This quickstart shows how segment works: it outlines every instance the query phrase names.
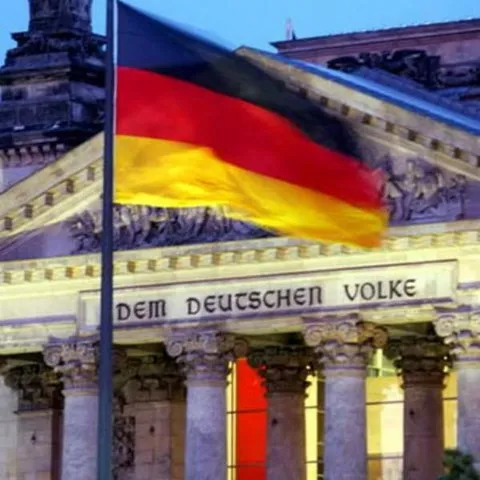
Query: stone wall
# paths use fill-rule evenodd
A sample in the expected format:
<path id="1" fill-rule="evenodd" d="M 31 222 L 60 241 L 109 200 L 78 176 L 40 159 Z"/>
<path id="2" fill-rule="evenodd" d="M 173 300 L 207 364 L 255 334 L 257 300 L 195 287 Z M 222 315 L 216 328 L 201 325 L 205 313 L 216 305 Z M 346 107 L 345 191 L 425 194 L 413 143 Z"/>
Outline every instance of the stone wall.
<path id="1" fill-rule="evenodd" d="M 5 385 L 2 377 L 0 377 L 0 479 L 5 480 L 17 480 L 16 459 L 17 437 L 17 415 L 14 413 L 17 407 L 17 397 L 15 393 Z"/>

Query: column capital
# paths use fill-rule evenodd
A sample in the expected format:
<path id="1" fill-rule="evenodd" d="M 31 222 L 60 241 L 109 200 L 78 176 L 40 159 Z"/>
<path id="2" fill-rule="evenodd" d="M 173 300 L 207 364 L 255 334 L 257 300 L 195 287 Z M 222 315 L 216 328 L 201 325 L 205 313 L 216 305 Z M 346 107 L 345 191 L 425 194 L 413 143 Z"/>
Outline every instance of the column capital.
<path id="1" fill-rule="evenodd" d="M 199 383 L 213 384 L 219 382 L 225 382 L 228 371 L 228 364 L 236 358 L 246 356 L 248 351 L 248 343 L 243 339 L 239 338 L 234 335 L 213 331 L 189 331 L 172 335 L 168 340 L 166 344 L 167 353 L 172 357 L 176 359 L 181 366 L 186 376 L 188 384 Z"/>
<path id="2" fill-rule="evenodd" d="M 185 393 L 184 382 L 185 378 L 178 364 L 163 351 L 159 351 L 137 357 L 131 357 L 127 358 L 126 363 L 119 373 L 121 383 L 120 389 L 126 403 L 149 402 L 180 399 L 185 397 Z"/>
<path id="3" fill-rule="evenodd" d="M 457 363 L 467 363 L 480 368 L 480 306 L 461 306 L 455 309 L 437 308 L 437 317 L 434 323 L 435 330 L 439 337 L 443 339 L 445 343 L 451 347 L 451 353 Z"/>
<path id="4" fill-rule="evenodd" d="M 23 365 L 14 367 L 9 369 L 3 374 L 6 385 L 17 392 L 18 396 L 18 413 L 38 411 L 52 409 L 60 407 L 61 402 L 61 398 L 59 394 L 61 384 L 59 375 L 45 365 L 37 363 L 30 363 Z"/>
<path id="5" fill-rule="evenodd" d="M 408 336 L 400 339 L 390 340 L 385 350 L 385 355 L 392 360 L 394 365 L 398 372 L 403 378 L 403 387 L 407 387 L 411 384 L 434 385 L 439 385 L 444 386 L 443 383 L 447 370 L 452 364 L 449 347 L 443 343 L 441 339 L 435 336 L 420 337 L 418 336 Z"/>
<path id="6" fill-rule="evenodd" d="M 307 322 L 304 329 L 304 337 L 307 345 L 312 347 L 326 370 L 340 370 L 344 369 L 353 370 L 365 369 L 371 355 L 375 348 L 382 348 L 387 342 L 388 334 L 386 329 L 373 323 L 360 320 L 356 314 L 340 317 L 334 316 Z"/>
<path id="7" fill-rule="evenodd" d="M 96 391 L 98 387 L 97 367 L 98 361 L 98 336 L 92 336 L 90 337 L 72 337 L 67 340 L 60 340 L 55 339 L 48 345 L 44 349 L 44 357 L 46 364 L 54 369 L 54 371 L 61 374 L 64 387 L 63 390 L 64 395 L 69 394 L 84 394 L 87 392 Z"/>
<path id="8" fill-rule="evenodd" d="M 305 395 L 305 391 L 309 384 L 306 380 L 309 375 L 316 372 L 316 361 L 314 353 L 311 348 L 303 346 L 268 346 L 268 347 L 252 350 L 248 356 L 248 363 L 258 371 L 259 375 L 263 378 L 268 396 L 277 393 L 297 393 Z"/>

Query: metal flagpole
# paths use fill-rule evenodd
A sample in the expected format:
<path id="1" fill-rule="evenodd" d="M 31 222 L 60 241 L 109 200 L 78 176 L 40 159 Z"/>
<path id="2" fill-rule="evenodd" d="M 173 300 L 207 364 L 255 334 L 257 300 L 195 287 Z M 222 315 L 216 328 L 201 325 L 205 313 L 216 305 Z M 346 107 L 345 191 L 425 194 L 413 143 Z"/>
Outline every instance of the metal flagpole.
<path id="1" fill-rule="evenodd" d="M 113 441 L 112 422 L 113 378 L 113 321 L 112 317 L 113 303 L 113 213 L 114 119 L 114 90 L 115 86 L 114 71 L 114 0 L 107 0 L 106 17 L 106 33 L 107 37 L 106 60 L 106 88 L 104 142 L 103 199 L 101 265 L 101 296 L 99 374 L 98 446 L 97 463 L 97 480 L 112 480 L 112 445 Z"/>

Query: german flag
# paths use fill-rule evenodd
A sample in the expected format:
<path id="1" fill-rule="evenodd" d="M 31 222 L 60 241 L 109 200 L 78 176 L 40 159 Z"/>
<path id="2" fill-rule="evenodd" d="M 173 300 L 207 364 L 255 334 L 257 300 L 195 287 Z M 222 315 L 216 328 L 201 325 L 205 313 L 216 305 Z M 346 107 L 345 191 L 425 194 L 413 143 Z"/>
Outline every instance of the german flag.
<path id="1" fill-rule="evenodd" d="M 355 141 L 342 123 L 324 113 L 315 104 L 291 91 L 279 80 L 266 73 L 244 57 L 138 10 L 120 1 L 118 7 L 118 33 L 115 156 L 115 201 L 119 203 L 169 207 L 226 206 L 232 217 L 254 223 L 282 234 L 303 238 L 368 247 L 378 246 L 387 221 L 382 198 L 382 185 L 378 173 L 370 170 L 356 159 Z"/>

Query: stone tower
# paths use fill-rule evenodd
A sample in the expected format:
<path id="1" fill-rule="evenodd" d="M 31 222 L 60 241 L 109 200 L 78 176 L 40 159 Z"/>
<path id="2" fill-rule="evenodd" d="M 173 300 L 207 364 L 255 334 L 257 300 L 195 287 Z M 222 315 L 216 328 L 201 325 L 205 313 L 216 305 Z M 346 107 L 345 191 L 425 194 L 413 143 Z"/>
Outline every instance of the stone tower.
<path id="1" fill-rule="evenodd" d="M 83 142 L 103 128 L 104 78 L 104 37 L 92 33 L 91 14 L 92 0 L 29 0 L 30 19 L 28 31 L 12 34 L 17 46 L 7 52 L 4 66 L 0 68 L 0 158 L 1 162 L 0 191 L 4 190 L 60 156 L 70 149 Z"/>

